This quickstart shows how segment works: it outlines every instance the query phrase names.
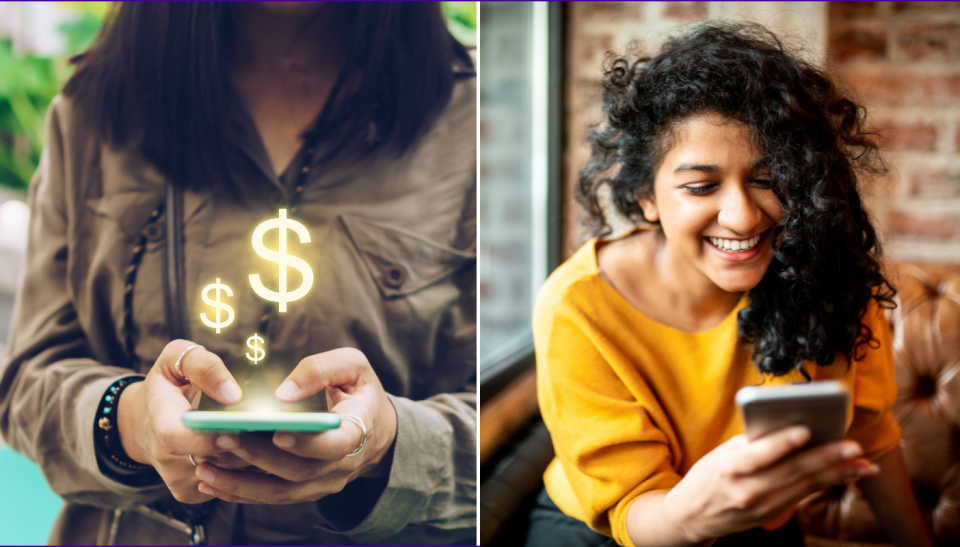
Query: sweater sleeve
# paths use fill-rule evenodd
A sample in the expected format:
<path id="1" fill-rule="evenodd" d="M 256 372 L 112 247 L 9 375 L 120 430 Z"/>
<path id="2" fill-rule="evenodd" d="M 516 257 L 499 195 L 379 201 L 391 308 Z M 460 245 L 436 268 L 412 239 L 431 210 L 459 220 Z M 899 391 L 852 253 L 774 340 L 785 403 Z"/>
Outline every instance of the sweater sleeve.
<path id="1" fill-rule="evenodd" d="M 863 324 L 872 332 L 873 340 L 856 348 L 853 363 L 853 418 L 847 437 L 860 442 L 866 457 L 874 462 L 898 446 L 900 439 L 900 429 L 891 412 L 898 393 L 894 373 L 891 329 L 885 314 L 875 300 L 871 300 L 863 317 Z"/>
<path id="2" fill-rule="evenodd" d="M 645 494 L 670 489 L 681 480 L 675 466 L 678 455 L 672 454 L 665 429 L 669 424 L 655 422 L 653 416 L 664 415 L 650 389 L 628 389 L 621 376 L 626 373 L 615 364 L 624 359 L 593 325 L 604 323 L 604 318 L 591 317 L 569 300 L 552 295 L 549 284 L 539 298 L 534 313 L 534 336 L 537 353 L 538 393 L 543 418 L 552 436 L 558 460 L 569 485 L 547 483 L 547 491 L 565 513 L 585 521 L 593 530 L 613 536 L 620 545 L 633 545 L 626 530 L 627 513 L 634 500 Z M 565 490 L 572 490 L 576 499 L 575 505 L 563 499 Z"/>

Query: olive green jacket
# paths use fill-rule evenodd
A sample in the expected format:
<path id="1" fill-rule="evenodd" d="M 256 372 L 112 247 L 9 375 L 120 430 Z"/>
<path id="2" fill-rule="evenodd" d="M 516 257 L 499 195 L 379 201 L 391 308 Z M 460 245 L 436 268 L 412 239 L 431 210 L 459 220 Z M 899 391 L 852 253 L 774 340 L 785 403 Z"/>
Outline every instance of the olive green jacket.
<path id="1" fill-rule="evenodd" d="M 282 506 L 246 505 L 239 519 L 235 504 L 220 502 L 207 527 L 211 543 L 475 543 L 476 533 L 476 80 L 467 77 L 455 86 L 453 97 L 430 131 L 401 158 L 381 154 L 343 165 L 316 159 L 309 171 L 295 216 L 310 232 L 311 243 L 304 244 L 288 231 L 289 251 L 312 267 L 315 282 L 308 294 L 271 319 L 266 345 L 298 358 L 342 347 L 359 348 L 369 360 L 397 410 L 398 426 L 392 465 L 386 487 L 363 505 L 355 502 L 364 492 L 346 490 L 315 503 Z M 68 502 L 51 535 L 51 543 L 102 542 L 115 511 L 171 496 L 166 486 L 130 487 L 109 478 L 98 468 L 93 435 L 94 415 L 107 386 L 125 375 L 147 372 L 169 340 L 163 289 L 165 239 L 162 218 L 151 223 L 151 215 L 163 201 L 164 177 L 132 148 L 123 151 L 106 146 L 68 98 L 57 97 L 48 112 L 46 148 L 28 195 L 31 211 L 25 273 L 17 295 L 8 355 L 0 368 L 0 431 L 8 444 L 37 463 L 53 490 Z M 301 150 L 281 176 L 275 175 L 252 118 L 238 106 L 225 136 L 242 151 L 243 161 L 230 168 L 236 178 L 237 196 L 226 197 L 186 191 L 183 216 L 185 296 L 191 339 L 228 360 L 249 351 L 244 341 L 258 329 L 266 302 L 252 291 L 248 276 L 257 272 L 273 288 L 279 266 L 256 255 L 250 241 L 255 227 L 290 205 L 305 152 Z M 121 514 L 116 543 L 185 543 L 185 535 L 129 511 Z M 202 289 L 218 278 L 232 289 L 235 320 L 219 334 L 201 322 L 199 313 L 216 314 L 201 298 Z M 323 509 L 339 505 L 370 510 L 346 520 Z M 132 291 L 132 329 L 124 330 L 125 292 Z M 128 279 L 135 246 L 146 245 L 132 283 Z M 271 363 L 284 376 L 296 362 Z M 299 275 L 290 274 L 290 291 L 299 284 Z"/>

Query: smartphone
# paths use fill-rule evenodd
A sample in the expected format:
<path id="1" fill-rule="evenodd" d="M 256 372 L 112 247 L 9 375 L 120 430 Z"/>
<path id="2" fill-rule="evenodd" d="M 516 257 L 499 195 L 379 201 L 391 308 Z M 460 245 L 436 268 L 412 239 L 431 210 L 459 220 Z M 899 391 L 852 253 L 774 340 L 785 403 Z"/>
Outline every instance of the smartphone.
<path id="1" fill-rule="evenodd" d="M 339 414 L 328 412 L 325 394 L 321 392 L 296 403 L 283 403 L 276 399 L 274 392 L 292 370 L 292 364 L 299 362 L 292 356 L 275 353 L 256 365 L 242 359 L 227 357 L 223 359 L 226 366 L 241 387 L 244 395 L 238 404 L 225 406 L 202 394 L 197 410 L 186 412 L 183 416 L 183 424 L 200 433 L 231 433 L 287 431 L 298 432 L 315 432 L 339 428 L 341 419 Z"/>
<path id="2" fill-rule="evenodd" d="M 341 420 L 339 414 L 324 412 L 272 412 L 228 411 L 187 411 L 183 417 L 183 424 L 198 432 L 205 433 L 235 433 L 265 431 L 315 432 L 339 428 Z"/>
<path id="3" fill-rule="evenodd" d="M 736 396 L 736 403 L 740 409 L 748 439 L 752 441 L 774 431 L 793 425 L 806 425 L 812 434 L 807 448 L 843 439 L 846 432 L 849 391 L 844 383 L 832 380 L 782 386 L 746 387 L 739 390 Z"/>

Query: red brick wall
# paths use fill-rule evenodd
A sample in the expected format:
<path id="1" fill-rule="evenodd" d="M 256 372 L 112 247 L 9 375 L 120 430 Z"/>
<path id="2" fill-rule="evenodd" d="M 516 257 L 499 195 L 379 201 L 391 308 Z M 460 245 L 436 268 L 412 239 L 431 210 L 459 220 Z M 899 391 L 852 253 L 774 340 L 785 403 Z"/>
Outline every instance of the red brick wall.
<path id="1" fill-rule="evenodd" d="M 941 2 L 915 3 L 852 2 L 830 4 L 828 12 L 828 63 L 834 73 L 844 80 L 867 107 L 870 115 L 884 136 L 882 143 L 891 172 L 884 180 L 868 186 L 868 200 L 882 231 L 888 256 L 893 259 L 915 259 L 944 262 L 960 262 L 960 3 Z"/>
<path id="2" fill-rule="evenodd" d="M 868 116 L 883 133 L 883 151 L 891 172 L 879 180 L 865 181 L 865 197 L 880 230 L 889 259 L 960 262 L 960 3 L 852 2 L 824 4 L 794 2 L 786 4 L 766 3 L 653 2 L 649 3 L 573 3 L 567 5 L 566 63 L 566 150 L 564 164 L 567 187 L 565 250 L 569 255 L 586 237 L 579 225 L 581 210 L 571 197 L 577 173 L 590 157 L 584 141 L 587 125 L 599 121 L 598 86 L 603 56 L 607 50 L 622 51 L 632 40 L 641 51 L 654 53 L 666 35 L 683 31 L 689 24 L 711 18 L 748 19 L 766 24 L 789 37 L 805 44 L 811 59 L 824 60 L 829 68 L 868 108 Z"/>
<path id="3" fill-rule="evenodd" d="M 567 33 L 565 43 L 565 110 L 567 126 L 564 165 L 564 178 L 567 186 L 565 194 L 565 257 L 573 253 L 588 235 L 581 230 L 580 223 L 583 219 L 580 208 L 573 198 L 573 188 L 579 171 L 589 159 L 589 149 L 584 143 L 588 126 L 600 120 L 599 83 L 604 54 L 609 51 L 623 52 L 627 47 L 635 47 L 644 54 L 654 54 L 667 34 L 679 26 L 702 20 L 708 16 L 708 2 L 575 2 L 566 4 Z M 619 222 L 614 228 L 621 228 L 625 225 Z"/>

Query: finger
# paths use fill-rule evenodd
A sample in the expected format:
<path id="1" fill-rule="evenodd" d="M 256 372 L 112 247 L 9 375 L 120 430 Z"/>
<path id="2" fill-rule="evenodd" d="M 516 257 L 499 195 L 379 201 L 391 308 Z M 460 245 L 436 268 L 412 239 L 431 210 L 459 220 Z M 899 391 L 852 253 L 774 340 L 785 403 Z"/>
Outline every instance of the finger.
<path id="1" fill-rule="evenodd" d="M 874 464 L 867 460 L 863 459 L 856 459 L 842 462 L 821 471 L 815 474 L 807 481 L 808 485 L 808 493 L 812 493 L 832 487 L 856 481 L 864 477 L 873 475 L 879 472 L 879 468 Z M 799 482 L 804 482 L 803 478 Z"/>
<path id="2" fill-rule="evenodd" d="M 302 482 L 319 477 L 335 469 L 330 462 L 308 458 L 303 458 L 280 449 L 272 444 L 270 440 L 248 435 L 241 437 L 241 445 L 231 452 L 242 460 L 267 472 L 292 482 Z"/>
<path id="3" fill-rule="evenodd" d="M 805 477 L 793 482 L 780 484 L 786 484 L 786 486 L 774 491 L 763 500 L 757 508 L 764 514 L 774 516 L 779 514 L 794 506 L 812 493 L 835 486 L 852 483 L 861 478 L 875 474 L 880 471 L 878 467 L 865 459 L 856 459 L 839 463 L 817 474 Z"/>
<path id="4" fill-rule="evenodd" d="M 361 446 L 363 434 L 358 423 L 348 419 L 342 419 L 340 425 L 337 429 L 314 433 L 275 432 L 273 439 L 273 444 L 284 450 L 305 458 L 313 458 L 331 461 L 341 460 Z M 367 414 L 366 409 L 368 405 L 364 404 L 362 396 L 349 400 L 343 401 L 332 410 L 340 414 L 346 414 L 356 416 L 363 416 Z M 365 425 L 372 422 L 364 418 Z"/>
<path id="5" fill-rule="evenodd" d="M 734 472 L 738 474 L 750 475 L 775 463 L 790 453 L 806 444 L 810 437 L 810 431 L 806 426 L 798 425 L 785 428 L 748 443 L 741 450 L 737 451 L 733 465 Z"/>
<path id="6" fill-rule="evenodd" d="M 263 504 L 260 502 L 229 494 L 216 489 L 210 485 L 202 481 L 198 483 L 198 491 L 212 498 L 217 498 L 227 502 L 249 504 Z"/>
<path id="7" fill-rule="evenodd" d="M 809 495 L 809 485 L 802 482 L 796 482 L 787 485 L 776 491 L 771 493 L 764 499 L 759 502 L 756 508 L 755 513 L 757 517 L 757 521 L 751 524 L 754 526 L 759 526 L 771 520 L 777 516 L 794 507 L 802 500 Z"/>
<path id="8" fill-rule="evenodd" d="M 200 480 L 227 495 L 248 499 L 254 502 L 275 505 L 297 503 L 305 501 L 314 501 L 333 491 L 329 488 L 324 488 L 323 481 L 313 481 L 297 483 L 275 476 L 254 474 L 220 469 L 207 463 L 197 467 L 197 476 Z"/>
<path id="9" fill-rule="evenodd" d="M 185 398 L 182 391 L 174 385 L 159 385 L 154 393 L 149 394 L 148 408 L 151 416 L 150 423 L 162 449 L 169 454 L 183 456 L 209 456 L 227 451 L 238 445 L 237 435 L 216 435 L 199 433 L 183 425 L 183 416 L 186 411 L 191 410 L 190 404 Z"/>
<path id="10" fill-rule="evenodd" d="M 773 465 L 769 470 L 773 481 L 780 484 L 787 484 L 800 480 L 806 476 L 819 473 L 845 461 L 855 459 L 862 455 L 863 451 L 857 442 L 850 440 L 845 440 L 821 446 L 800 452 L 783 460 L 781 463 Z"/>
<path id="11" fill-rule="evenodd" d="M 169 376 L 182 383 L 184 377 L 188 378 L 190 383 L 218 402 L 225 405 L 236 404 L 242 397 L 242 391 L 239 386 L 222 361 L 217 355 L 201 347 L 194 348 L 184 354 L 187 349 L 195 345 L 191 341 L 178 341 L 168 344 L 171 358 L 165 359 Z M 175 366 L 178 359 L 180 360 L 180 373 L 177 372 Z"/>
<path id="12" fill-rule="evenodd" d="M 365 357 L 360 351 L 352 348 L 340 348 L 303 359 L 284 381 L 276 391 L 276 397 L 285 402 L 296 402 L 317 393 L 329 386 L 336 386 L 347 392 L 366 381 L 365 374 L 371 368 Z"/>
<path id="13" fill-rule="evenodd" d="M 240 444 L 236 435 L 222 434 L 218 435 L 197 433 L 183 425 L 175 415 L 168 418 L 162 415 L 158 415 L 155 433 L 160 442 L 163 449 L 167 454 L 179 456 L 209 457 L 230 451 Z"/>
<path id="14" fill-rule="evenodd" d="M 169 487 L 174 498 L 181 503 L 194 504 L 199 504 L 209 501 L 214 498 L 211 494 L 195 489 L 191 485 L 184 487 L 185 489 Z"/>
<path id="15" fill-rule="evenodd" d="M 328 461 L 337 461 L 344 458 L 360 446 L 362 439 L 362 434 L 356 424 L 343 419 L 338 429 L 310 434 L 289 432 L 277 432 L 273 438 L 273 443 L 281 449 L 303 458 L 313 458 Z"/>
<path id="16" fill-rule="evenodd" d="M 223 453 L 207 456 L 194 456 L 197 465 L 203 462 L 208 462 L 220 468 L 234 470 L 240 470 L 257 472 L 260 471 L 257 467 L 244 460 L 232 452 L 223 452 Z"/>
<path id="17" fill-rule="evenodd" d="M 194 466 L 184 457 L 158 467 L 157 471 L 175 499 L 183 503 L 201 503 L 209 501 L 212 497 L 197 490 L 197 480 L 194 473 Z"/>
<path id="18" fill-rule="evenodd" d="M 800 482 L 813 485 L 813 491 L 844 482 L 849 478 L 844 476 L 834 482 L 835 475 L 842 474 L 844 462 L 862 454 L 862 450 L 855 441 L 846 440 L 806 450 L 788 457 L 758 472 L 741 478 L 746 488 L 752 491 L 767 493 L 782 489 L 784 485 Z M 820 487 L 819 483 L 827 486 Z"/>

